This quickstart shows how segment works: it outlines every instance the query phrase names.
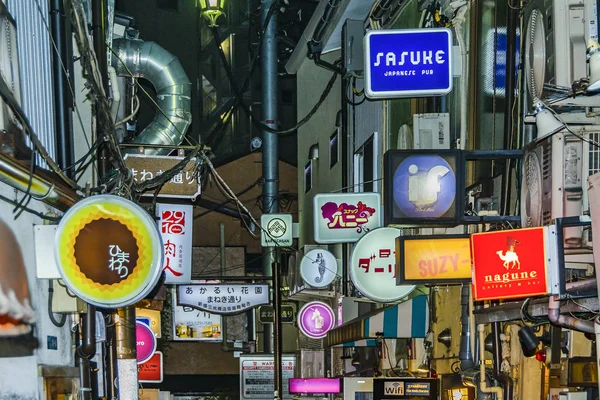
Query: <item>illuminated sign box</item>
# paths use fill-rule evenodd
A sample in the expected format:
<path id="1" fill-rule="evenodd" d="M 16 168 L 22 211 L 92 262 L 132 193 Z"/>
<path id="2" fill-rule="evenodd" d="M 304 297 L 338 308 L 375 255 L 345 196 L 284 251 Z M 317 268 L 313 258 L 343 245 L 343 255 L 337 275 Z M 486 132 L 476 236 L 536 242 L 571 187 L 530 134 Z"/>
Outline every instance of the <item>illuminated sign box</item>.
<path id="1" fill-rule="evenodd" d="M 340 378 L 293 378 L 289 380 L 289 393 L 294 394 L 336 394 L 341 392 L 341 382 Z"/>
<path id="2" fill-rule="evenodd" d="M 401 236 L 396 239 L 396 264 L 397 268 L 396 285 L 417 284 L 441 284 L 471 282 L 471 260 L 469 235 L 433 235 L 431 236 Z"/>
<path id="3" fill-rule="evenodd" d="M 384 154 L 384 215 L 385 225 L 394 224 L 418 225 L 429 224 L 457 224 L 463 213 L 463 164 L 460 159 L 460 152 L 456 150 L 390 150 Z"/>
<path id="4" fill-rule="evenodd" d="M 373 400 L 396 399 L 437 399 L 439 391 L 439 380 L 432 378 L 389 378 L 385 379 L 373 379 Z"/>
<path id="5" fill-rule="evenodd" d="M 365 61 L 365 93 L 368 98 L 375 99 L 410 97 L 441 96 L 449 93 L 452 89 L 453 74 L 452 67 L 452 34 L 450 30 L 445 28 L 431 28 L 427 29 L 397 30 L 370 30 L 364 37 Z"/>
<path id="6" fill-rule="evenodd" d="M 547 257 L 546 246 L 548 238 L 548 227 L 538 227 L 536 228 L 518 229 L 480 233 L 471 235 L 471 250 L 473 262 L 473 295 L 475 300 L 507 299 L 528 297 L 538 295 L 546 295 L 548 291 Z"/>

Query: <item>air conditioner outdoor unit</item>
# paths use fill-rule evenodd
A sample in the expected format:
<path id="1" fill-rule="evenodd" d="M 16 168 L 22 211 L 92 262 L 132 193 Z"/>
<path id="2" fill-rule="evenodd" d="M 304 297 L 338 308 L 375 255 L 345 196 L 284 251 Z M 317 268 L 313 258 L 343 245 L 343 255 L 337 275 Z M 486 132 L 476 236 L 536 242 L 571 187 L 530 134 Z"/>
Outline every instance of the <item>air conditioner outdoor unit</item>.
<path id="1" fill-rule="evenodd" d="M 573 82 L 584 77 L 588 76 L 586 60 L 586 42 L 589 37 L 597 36 L 597 17 L 595 13 L 595 0 L 533 0 L 526 3 L 523 16 L 525 24 L 525 61 L 524 66 L 525 82 L 528 89 L 526 93 L 527 103 L 530 112 L 539 100 L 548 100 L 553 95 L 552 86 L 569 88 Z"/>
<path id="2" fill-rule="evenodd" d="M 521 222 L 523 227 L 534 227 L 550 225 L 555 218 L 581 215 L 583 211 L 584 186 L 583 165 L 583 145 L 581 140 L 565 131 L 563 131 L 528 144 L 524 149 L 522 166 L 521 201 Z M 582 227 L 565 228 L 565 247 L 577 248 L 582 246 Z M 582 127 L 572 127 L 573 130 L 578 130 Z"/>
<path id="3" fill-rule="evenodd" d="M 415 149 L 450 149 L 450 119 L 448 113 L 431 113 L 429 114 L 417 114 L 413 115 L 413 124 L 414 146 Z"/>

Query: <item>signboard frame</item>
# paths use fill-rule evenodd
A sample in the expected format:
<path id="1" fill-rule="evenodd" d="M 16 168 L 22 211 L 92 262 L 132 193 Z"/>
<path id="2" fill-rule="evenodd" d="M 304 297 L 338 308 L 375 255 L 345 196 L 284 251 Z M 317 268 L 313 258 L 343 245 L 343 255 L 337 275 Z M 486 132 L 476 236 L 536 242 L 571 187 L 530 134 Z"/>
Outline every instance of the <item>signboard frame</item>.
<path id="1" fill-rule="evenodd" d="M 289 302 L 285 302 L 281 304 L 281 311 L 283 312 L 285 308 L 292 308 L 292 314 L 291 319 L 287 320 L 285 316 L 281 316 L 281 323 L 287 323 L 291 324 L 295 323 L 297 316 L 297 307 L 296 303 Z M 257 307 L 257 318 L 258 322 L 264 324 L 268 323 L 270 324 L 274 323 L 273 319 L 269 320 L 261 316 L 261 311 L 270 307 L 272 312 L 273 305 L 268 304 Z"/>
<path id="2" fill-rule="evenodd" d="M 290 394 L 305 394 L 309 395 L 314 394 L 337 394 L 342 392 L 342 378 L 338 377 L 334 377 L 330 378 L 293 378 L 289 380 L 289 390 Z M 306 386 L 311 386 L 315 387 L 315 390 L 299 390 L 301 386 L 303 388 Z"/>
<path id="3" fill-rule="evenodd" d="M 258 354 L 242 354 L 239 359 L 240 361 L 240 382 L 239 380 L 240 388 L 240 400 L 272 400 L 273 384 L 265 383 L 261 384 L 268 386 L 270 390 L 270 394 L 262 397 L 249 396 L 245 396 L 245 388 L 247 385 L 245 384 L 244 365 L 245 362 L 255 363 L 264 362 L 270 362 L 274 365 L 274 359 L 273 355 L 263 354 Z M 282 364 L 291 363 L 293 367 L 291 377 L 282 376 L 283 390 L 285 392 L 280 395 L 281 399 L 291 400 L 294 396 L 289 393 L 289 379 L 295 377 L 296 361 L 296 356 L 293 354 L 283 354 L 281 358 Z M 285 374 L 286 369 L 283 369 L 283 373 Z M 274 370 L 273 372 L 273 382 L 274 380 Z"/>
<path id="4" fill-rule="evenodd" d="M 425 398 L 438 399 L 440 388 L 440 380 L 436 378 L 416 378 L 410 377 L 408 378 L 381 378 L 373 380 L 373 400 L 394 399 L 408 399 L 416 397 Z M 402 388 L 402 390 L 396 390 L 398 393 L 386 393 L 386 384 L 392 385 L 396 388 Z M 428 384 L 427 394 L 420 391 L 425 389 L 420 386 L 424 384 Z M 414 385 L 415 392 L 411 392 L 409 385 Z M 397 382 L 401 385 L 396 386 Z"/>
<path id="5" fill-rule="evenodd" d="M 218 315 L 233 315 L 240 314 L 261 305 L 265 305 L 270 303 L 270 286 L 267 284 L 238 284 L 216 283 L 210 283 L 204 284 L 195 283 L 191 284 L 187 284 L 177 285 L 176 293 L 177 295 L 176 304 L 179 306 L 186 306 Z M 181 291 L 184 290 L 191 289 L 192 293 L 185 293 L 185 296 L 194 296 L 193 287 L 196 287 L 200 292 L 200 287 L 218 287 L 244 287 L 261 288 L 261 294 L 254 293 L 261 296 L 261 300 L 240 308 L 229 311 L 225 310 L 213 310 L 191 302 L 182 302 L 182 296 Z M 229 298 L 233 293 L 224 293 L 223 296 L 227 295 Z"/>
<path id="6" fill-rule="evenodd" d="M 261 219 L 261 247 L 289 247 L 293 245 L 293 218 L 291 214 L 279 213 L 275 213 L 271 214 L 262 214 Z M 279 219 L 283 224 L 285 229 L 283 234 L 281 236 L 277 236 L 271 232 L 270 224 Z M 277 242 L 281 240 L 281 243 Z"/>
<path id="7" fill-rule="evenodd" d="M 469 277 L 465 278 L 433 279 L 429 278 L 419 279 L 409 279 L 405 278 L 406 274 L 405 243 L 408 241 L 443 240 L 447 240 L 464 239 L 470 253 L 470 234 L 450 234 L 448 235 L 431 235 L 399 236 L 396 240 L 396 253 L 397 257 L 396 264 L 397 268 L 396 279 L 396 285 L 418 284 L 425 285 L 450 284 L 461 284 L 471 282 L 472 277 L 471 270 L 471 265 L 472 261 L 469 257 Z"/>
<path id="8" fill-rule="evenodd" d="M 452 31 L 447 28 L 429 28 L 425 29 L 397 29 L 375 30 L 368 31 L 364 38 L 364 58 L 365 62 L 364 69 L 365 94 L 367 98 L 375 100 L 414 97 L 419 97 L 442 96 L 451 92 L 453 87 L 453 64 L 452 60 L 453 44 L 453 38 Z M 447 72 L 448 85 L 443 87 L 423 89 L 373 90 L 373 76 L 371 58 L 372 37 L 399 36 L 406 36 L 413 35 L 414 42 L 414 35 L 423 36 L 442 33 L 446 35 L 446 48 L 439 50 L 445 50 L 447 54 L 446 64 L 440 73 L 444 76 Z M 422 80 L 424 75 L 416 74 L 416 71 L 411 71 L 415 73 L 413 81 Z M 406 39 L 397 39 L 393 42 L 400 43 L 406 43 Z M 392 50 L 398 50 L 390 48 L 387 54 L 392 53 Z M 418 54 L 423 50 L 415 49 Z M 399 55 L 404 52 L 400 51 Z"/>
<path id="9" fill-rule="evenodd" d="M 152 357 L 145 362 L 146 363 L 138 364 L 138 378 L 139 382 L 144 383 L 162 383 L 164 378 L 164 370 L 163 355 L 161 351 L 155 351 L 155 352 Z M 151 379 L 153 380 L 147 379 L 149 380 L 139 379 L 140 369 L 147 363 L 151 361 L 154 357 L 158 357 L 160 378 L 157 380 Z"/>
<path id="10" fill-rule="evenodd" d="M 343 243 L 352 243 L 356 242 L 365 234 L 372 230 L 383 226 L 383 208 L 381 202 L 381 194 L 377 192 L 353 192 L 349 193 L 320 193 L 315 195 L 313 199 L 313 213 L 314 236 L 315 242 L 320 244 Z M 367 218 L 367 222 L 356 228 L 338 229 L 329 228 L 329 230 L 322 232 L 321 228 L 323 224 L 326 224 L 327 218 L 323 216 L 323 207 L 329 203 L 333 203 L 339 207 L 345 204 L 351 207 L 358 208 L 358 203 L 363 203 L 366 207 L 374 209 L 374 212 Z M 373 204 L 368 199 L 372 198 Z"/>
<path id="11" fill-rule="evenodd" d="M 490 300 L 517 299 L 541 295 L 547 295 L 551 289 L 551 273 L 553 266 L 549 247 L 551 231 L 549 226 L 544 226 L 509 230 L 482 232 L 471 235 L 471 248 L 473 271 L 472 283 L 473 297 L 476 301 Z M 490 270 L 490 262 L 483 263 L 487 269 L 483 272 L 477 268 L 478 261 L 476 256 L 481 253 L 481 245 L 476 251 L 475 247 L 474 238 L 488 238 L 492 235 L 502 236 L 511 235 L 506 239 L 515 241 L 514 246 L 521 243 L 522 237 L 513 237 L 525 231 L 542 233 L 541 254 L 534 254 L 533 249 L 529 248 L 520 255 L 526 254 L 526 263 L 535 257 L 537 261 L 543 261 L 543 266 L 536 265 L 532 266 L 525 264 L 523 269 L 515 246 L 513 253 L 516 257 L 519 269 L 515 269 L 513 259 L 509 259 L 507 250 L 494 251 L 498 256 L 496 264 L 503 268 L 500 262 L 504 260 L 504 269 L 495 271 Z M 482 291 L 489 290 L 482 286 L 486 281 L 490 285 L 500 286 L 504 289 L 512 288 L 512 283 L 517 281 L 517 287 L 526 287 L 521 282 L 525 280 L 529 280 L 528 287 L 532 280 L 537 278 L 538 282 L 543 282 L 543 287 L 536 285 L 541 290 L 531 290 L 525 293 L 522 288 L 521 293 L 503 294 L 499 295 L 491 294 L 482 294 Z M 495 292 L 499 289 L 494 287 Z M 524 279 L 523 274 L 527 275 Z"/>
<path id="12" fill-rule="evenodd" d="M 171 188 L 176 187 L 177 183 L 174 181 L 179 174 L 188 174 L 190 165 L 192 165 L 192 170 L 198 168 L 193 166 L 197 164 L 197 160 L 194 156 L 177 176 L 168 181 L 161 189 L 157 197 L 161 198 L 178 199 L 189 199 L 193 202 L 201 193 L 201 184 L 198 176 L 195 177 L 196 185 L 192 184 L 192 181 L 188 181 L 184 186 L 195 187 L 195 193 L 178 194 L 170 191 Z M 173 161 L 172 167 L 182 161 L 186 157 L 182 156 L 167 156 L 143 154 L 132 154 L 126 153 L 123 158 L 124 161 L 127 168 L 131 171 L 135 181 L 142 184 L 145 180 L 140 180 L 136 179 L 136 171 L 134 166 L 128 165 L 131 162 L 136 162 L 133 160 L 152 160 L 159 159 L 167 161 Z M 143 197 L 149 197 L 154 196 L 153 190 L 152 191 L 142 194 Z M 157 176 L 155 171 L 147 171 L 151 173 L 150 178 L 151 179 Z M 182 175 L 182 181 L 187 180 Z M 164 170 L 168 169 L 166 165 Z M 198 175 L 196 170 L 195 174 Z"/>
<path id="13" fill-rule="evenodd" d="M 431 149 L 424 150 L 388 150 L 384 155 L 384 196 L 383 203 L 385 227 L 391 224 L 401 224 L 417 226 L 434 224 L 447 226 L 448 225 L 458 225 L 464 216 L 464 188 L 465 184 L 464 173 L 464 161 L 461 151 L 456 149 L 447 150 Z M 445 162 L 449 164 L 455 177 L 454 198 L 449 208 L 439 217 L 420 216 L 412 217 L 406 215 L 397 205 L 394 196 L 394 176 L 402 163 L 411 157 L 420 157 L 422 156 L 436 156 L 442 158 Z"/>

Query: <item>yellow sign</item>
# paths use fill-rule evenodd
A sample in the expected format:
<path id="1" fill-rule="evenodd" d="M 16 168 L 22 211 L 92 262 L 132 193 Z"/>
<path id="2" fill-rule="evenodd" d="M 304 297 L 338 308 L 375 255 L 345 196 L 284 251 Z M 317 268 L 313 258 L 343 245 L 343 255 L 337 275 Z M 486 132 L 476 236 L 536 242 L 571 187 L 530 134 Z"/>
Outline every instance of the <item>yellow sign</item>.
<path id="1" fill-rule="evenodd" d="M 398 237 L 396 245 L 397 285 L 403 285 L 409 283 L 435 284 L 464 282 L 471 280 L 471 266 L 470 241 L 468 235 L 440 235 L 438 236 L 424 236 Z"/>
<path id="2" fill-rule="evenodd" d="M 76 203 L 63 217 L 58 227 L 55 242 L 55 255 L 60 274 L 67 287 L 78 297 L 93 305 L 104 308 L 117 308 L 134 304 L 146 296 L 155 286 L 162 272 L 163 253 L 161 239 L 155 222 L 145 210 L 133 202 L 117 196 L 107 195 L 99 195 L 87 198 Z"/>
<path id="3" fill-rule="evenodd" d="M 136 308 L 136 318 L 147 318 L 150 322 L 150 328 L 157 338 L 161 338 L 161 315 L 160 311 L 142 308 Z"/>

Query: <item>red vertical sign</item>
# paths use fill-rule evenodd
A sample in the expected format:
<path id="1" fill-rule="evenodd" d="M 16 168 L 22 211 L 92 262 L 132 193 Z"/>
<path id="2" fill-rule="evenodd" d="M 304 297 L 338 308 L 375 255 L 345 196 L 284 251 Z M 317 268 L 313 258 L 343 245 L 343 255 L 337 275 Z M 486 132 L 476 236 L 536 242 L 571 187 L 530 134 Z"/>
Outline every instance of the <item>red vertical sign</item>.
<path id="1" fill-rule="evenodd" d="M 545 236 L 544 227 L 520 229 L 472 234 L 471 239 L 471 250 L 473 265 L 473 275 L 472 279 L 474 300 L 481 300 L 519 298 L 547 294 Z"/>
<path id="2" fill-rule="evenodd" d="M 161 352 L 157 351 L 149 360 L 141 364 L 138 364 L 138 381 L 148 383 L 161 383 L 163 380 L 163 358 Z"/>

